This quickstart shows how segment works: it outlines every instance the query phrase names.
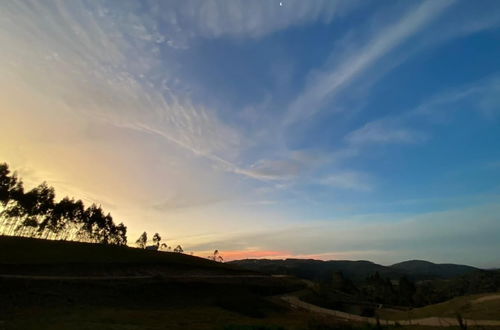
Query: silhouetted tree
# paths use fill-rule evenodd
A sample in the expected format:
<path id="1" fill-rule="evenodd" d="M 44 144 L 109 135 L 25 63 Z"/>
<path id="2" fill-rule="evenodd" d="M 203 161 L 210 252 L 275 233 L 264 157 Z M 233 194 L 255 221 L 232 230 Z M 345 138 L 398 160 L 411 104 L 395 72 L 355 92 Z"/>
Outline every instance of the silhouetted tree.
<path id="1" fill-rule="evenodd" d="M 122 223 L 120 223 L 116 228 L 115 243 L 113 244 L 120 245 L 126 245 L 127 243 L 127 227 Z"/>
<path id="2" fill-rule="evenodd" d="M 211 256 L 208 257 L 208 259 L 218 262 L 223 262 L 223 258 L 220 254 L 218 250 L 216 249 Z"/>
<path id="3" fill-rule="evenodd" d="M 155 244 L 156 244 L 159 249 L 160 246 L 161 236 L 157 233 L 155 233 L 152 239 L 154 243 Z"/>
<path id="4" fill-rule="evenodd" d="M 416 287 L 413 282 L 410 281 L 406 276 L 402 276 L 399 281 L 398 290 L 399 290 L 398 294 L 400 301 L 399 303 L 403 305 L 410 306 L 413 304 L 413 297 L 416 292 Z"/>
<path id="5" fill-rule="evenodd" d="M 370 276 L 366 279 L 365 283 L 361 288 L 364 295 L 370 298 L 371 301 L 378 303 L 382 303 L 397 304 L 398 295 L 393 286 L 389 278 L 385 278 L 381 277 L 379 273 L 375 271 L 375 274 Z"/>
<path id="6" fill-rule="evenodd" d="M 358 290 L 351 280 L 345 277 L 341 271 L 337 271 L 332 274 L 331 287 L 334 291 L 335 290 L 351 294 L 355 294 L 359 291 Z"/>
<path id="7" fill-rule="evenodd" d="M 140 248 L 144 249 L 146 247 L 147 241 L 147 234 L 146 232 L 142 232 L 144 233 L 137 239 L 136 243 Z"/>
<path id="8" fill-rule="evenodd" d="M 109 213 L 105 215 L 101 207 L 94 204 L 85 210 L 82 200 L 75 201 L 66 197 L 56 203 L 55 198 L 55 192 L 53 188 L 48 186 L 45 182 L 25 193 L 22 182 L 15 173 L 11 174 L 6 163 L 0 165 L 0 234 L 43 238 L 52 239 L 75 240 L 108 244 L 125 245 L 127 241 L 126 234 L 126 227 L 122 223 L 115 225 L 113 219 Z"/>
<path id="9" fill-rule="evenodd" d="M 11 177 L 9 176 L 10 172 L 8 165 L 4 163 L 0 163 L 0 205 L 5 208 L 14 197 L 15 199 L 16 192 L 22 189 L 22 182 L 18 181 L 17 176 L 14 172 Z"/>
<path id="10" fill-rule="evenodd" d="M 14 216 L 15 221 L 11 222 L 8 234 L 14 235 L 32 237 L 36 236 L 38 224 L 45 218 L 49 216 L 54 207 L 54 200 L 55 194 L 53 188 L 48 187 L 46 183 L 42 183 L 42 184 L 25 193 L 19 193 L 15 198 L 15 204 L 8 210 L 7 214 L 10 216 Z"/>
<path id="11" fill-rule="evenodd" d="M 179 244 L 173 251 L 177 253 L 183 253 L 183 250 L 181 246 Z"/>

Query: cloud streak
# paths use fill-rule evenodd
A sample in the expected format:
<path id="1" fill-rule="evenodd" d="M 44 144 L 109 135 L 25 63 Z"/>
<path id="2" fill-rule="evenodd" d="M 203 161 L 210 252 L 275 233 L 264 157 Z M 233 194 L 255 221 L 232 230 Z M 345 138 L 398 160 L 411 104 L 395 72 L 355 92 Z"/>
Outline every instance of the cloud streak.
<path id="1" fill-rule="evenodd" d="M 61 3 L 54 3 L 52 7 L 43 6 L 38 2 L 28 3 L 21 2 L 8 4 L 4 11 L 2 43 L 13 45 L 2 56 L 3 63 L 8 63 L 4 73 L 4 86 L 16 81 L 35 84 L 27 88 L 38 89 L 43 86 L 41 91 L 48 99 L 52 98 L 59 104 L 53 108 L 80 114 L 91 121 L 98 120 L 117 127 L 139 131 L 161 137 L 176 146 L 213 162 L 222 169 L 233 173 L 246 174 L 231 160 L 236 158 L 240 145 L 240 134 L 234 129 L 222 122 L 214 111 L 192 104 L 187 95 L 174 94 L 163 83 L 163 92 L 157 88 L 158 82 L 147 77 L 151 71 L 159 70 L 168 75 L 159 64 L 158 44 L 161 40 L 156 27 L 140 16 L 129 15 L 127 19 L 120 17 L 115 25 L 106 20 L 115 15 L 101 7 L 89 9 L 79 2 L 75 2 L 71 7 Z M 69 30 L 59 30 L 69 22 L 74 22 Z"/>
<path id="2" fill-rule="evenodd" d="M 391 219 L 384 215 L 369 215 L 365 220 L 363 216 L 321 222 L 309 225 L 292 226 L 279 230 L 234 236 L 218 241 L 207 242 L 189 247 L 194 250 L 203 250 L 218 246 L 226 246 L 226 250 L 243 250 L 247 242 L 259 242 L 259 248 L 252 251 L 286 251 L 289 252 L 280 256 L 275 252 L 275 258 L 282 258 L 292 256 L 312 256 L 324 259 L 356 259 L 370 256 L 372 261 L 384 264 L 391 264 L 412 258 L 423 258 L 438 262 L 459 262 L 483 267 L 500 263 L 498 256 L 488 255 L 478 256 L 482 251 L 499 245 L 496 236 L 500 229 L 498 220 L 499 208 L 497 204 L 488 204 L 469 208 L 410 215 L 398 216 L 398 220 Z"/>
<path id="3" fill-rule="evenodd" d="M 106 204 L 117 218 L 127 221 L 132 237 L 143 231 L 168 231 L 179 245 L 192 245 L 194 250 L 226 249 L 243 256 L 351 256 L 371 253 L 388 256 L 392 247 L 402 247 L 402 242 L 383 235 L 392 230 L 400 230 L 414 247 L 419 239 L 405 233 L 410 230 L 431 237 L 436 245 L 440 237 L 452 232 L 457 237 L 466 237 L 466 233 L 444 226 L 430 234 L 403 215 L 404 224 L 391 224 L 381 218 L 376 225 L 346 217 L 353 226 L 333 220 L 311 225 L 312 220 L 332 214 L 357 214 L 393 198 L 377 187 L 387 188 L 382 161 L 376 165 L 364 163 L 371 147 L 386 145 L 408 145 L 426 142 L 434 135 L 430 128 L 441 120 L 454 120 L 452 114 L 473 109 L 492 122 L 498 118 L 498 80 L 493 79 L 436 94 L 414 109 L 378 109 L 356 106 L 371 99 L 359 97 L 359 91 L 419 51 L 445 40 L 486 29 L 498 23 L 498 14 L 491 14 L 487 20 L 454 29 L 456 24 L 437 22 L 441 15 L 457 19 L 462 17 L 451 0 L 391 5 L 374 3 L 373 8 L 356 12 L 367 19 L 360 23 L 347 19 L 366 2 L 285 0 L 281 8 L 278 1 L 206 1 L 87 2 L 29 1 L 0 3 L 0 118 L 0 160 L 22 170 L 27 183 L 34 184 L 46 179 L 62 193 Z M 309 34 L 333 47 L 324 66 L 317 66 L 316 56 L 294 40 L 308 42 Z M 239 79 L 261 82 L 266 91 L 255 93 Z M 313 116 L 322 110 L 339 111 L 343 108 L 345 116 Z M 442 38 L 424 33 L 443 26 L 448 27 Z M 408 99 L 405 104 L 418 104 L 422 99 Z M 397 196 L 407 200 L 426 196 Z M 483 226 L 496 230 L 489 219 Z M 248 64 L 249 70 L 232 70 Z M 471 224 L 462 220 L 461 230 Z M 363 110 L 366 118 L 356 117 Z M 253 233 L 257 225 L 263 232 Z M 242 57 L 233 62 L 229 56 Z M 268 62 L 268 55 L 278 57 Z M 476 20 L 472 14 L 466 21 Z"/>
<path id="4" fill-rule="evenodd" d="M 373 188 L 373 186 L 370 181 L 371 181 L 366 174 L 354 171 L 342 171 L 337 173 L 326 176 L 320 183 L 334 188 L 338 188 L 342 189 L 360 191 L 371 191 Z"/>
<path id="5" fill-rule="evenodd" d="M 399 123 L 393 120 L 385 119 L 378 119 L 380 120 L 373 121 L 366 124 L 360 128 L 349 133 L 345 138 L 348 144 L 355 146 L 364 146 L 372 144 L 396 144 L 417 143 L 425 141 L 426 137 L 425 133 L 421 132 L 417 130 L 404 127 Z"/>
<path id="6" fill-rule="evenodd" d="M 297 98 L 290 104 L 289 109 L 284 121 L 287 125 L 312 115 L 321 110 L 332 97 L 341 89 L 347 86 L 363 72 L 376 63 L 379 59 L 387 54 L 425 27 L 436 18 L 454 2 L 452 1 L 426 1 L 412 8 L 395 24 L 387 25 L 369 40 L 366 45 L 345 56 L 343 60 L 332 67 L 325 68 L 325 72 L 316 75 Z"/>
<path id="7" fill-rule="evenodd" d="M 165 1 L 155 2 L 151 11 L 152 17 L 157 17 L 165 25 L 168 32 L 165 36 L 168 44 L 175 48 L 184 48 L 188 47 L 193 38 L 214 38 L 229 37 L 258 38 L 287 28 L 319 21 L 329 23 L 337 16 L 341 16 L 351 11 L 359 5 L 358 1 L 319 0 L 311 2 L 306 2 L 298 0 L 291 0 L 283 1 L 283 6 L 280 6 L 280 1 L 270 1 L 264 0 L 248 1 L 236 0 L 228 2 L 213 0 L 201 1 L 191 0 L 183 1 Z"/>

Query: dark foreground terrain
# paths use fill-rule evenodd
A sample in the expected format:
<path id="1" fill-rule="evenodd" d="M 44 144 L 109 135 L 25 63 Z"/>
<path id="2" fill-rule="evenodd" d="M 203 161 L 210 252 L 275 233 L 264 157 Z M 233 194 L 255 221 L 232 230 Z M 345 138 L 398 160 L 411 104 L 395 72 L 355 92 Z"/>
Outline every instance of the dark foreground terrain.
<path id="1" fill-rule="evenodd" d="M 465 265 L 445 264 L 435 264 L 430 262 L 416 260 L 408 261 L 389 266 L 383 266 L 367 261 L 354 261 L 342 260 L 328 261 L 297 259 L 275 260 L 255 260 L 249 259 L 230 262 L 230 264 L 250 270 L 266 273 L 275 274 L 291 275 L 308 281 L 313 284 L 312 289 L 301 298 L 310 302 L 324 307 L 342 310 L 347 312 L 363 314 L 374 317 L 377 306 L 382 305 L 402 309 L 421 307 L 443 302 L 461 296 L 491 293 L 500 291 L 500 270 L 484 270 Z"/>
<path id="2" fill-rule="evenodd" d="M 306 311 L 291 310 L 278 296 L 305 287 L 301 281 L 285 277 L 274 277 L 197 257 L 175 253 L 148 251 L 130 248 L 71 242 L 50 241 L 6 236 L 0 238 L 0 329 L 51 329 L 221 329 L 307 329 L 318 326 L 338 324 L 337 320 L 319 315 L 315 316 Z"/>
<path id="3" fill-rule="evenodd" d="M 409 314 L 403 309 L 381 309 L 377 315 L 389 319 L 401 321 L 377 322 L 376 317 L 366 318 L 352 314 L 346 316 L 315 305 L 328 305 L 317 292 L 318 286 L 335 296 L 350 297 L 336 287 L 291 276 L 272 276 L 266 273 L 177 253 L 148 251 L 124 247 L 8 237 L 0 237 L 0 329 L 52 330 L 63 329 L 231 329 L 370 329 L 399 328 L 403 324 L 409 324 L 405 318 Z M 498 300 L 481 296 L 415 310 L 413 318 L 437 315 L 448 317 L 455 325 L 453 312 L 458 308 L 468 308 L 465 317 L 495 319 Z M 442 324 L 432 321 L 430 326 L 409 325 L 404 328 L 423 329 L 441 328 Z M 469 301 L 485 300 L 471 309 Z M 480 325 L 478 329 L 495 329 L 500 327 Z M 300 303 L 308 297 L 314 304 Z M 485 310 L 487 305 L 490 310 L 482 314 L 476 314 Z"/>
<path id="4" fill-rule="evenodd" d="M 177 253 L 157 252 L 130 248 L 71 242 L 50 241 L 15 237 L 0 237 L 0 329 L 196 329 L 223 328 L 230 325 L 274 324 L 288 324 L 287 310 L 268 297 L 278 294 L 295 290 L 301 286 L 300 282 L 290 279 L 273 277 L 204 259 Z"/>

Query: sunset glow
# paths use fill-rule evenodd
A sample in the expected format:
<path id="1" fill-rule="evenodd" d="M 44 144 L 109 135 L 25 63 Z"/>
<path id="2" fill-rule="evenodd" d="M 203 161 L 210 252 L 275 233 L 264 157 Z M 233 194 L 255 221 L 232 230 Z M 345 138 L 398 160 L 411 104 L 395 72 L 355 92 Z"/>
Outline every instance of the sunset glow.
<path id="1" fill-rule="evenodd" d="M 466 263 L 484 268 L 500 264 L 500 5 L 498 1 L 402 1 L 225 1 L 153 1 L 150 7 L 139 2 L 76 1 L 3 1 L 0 5 L 0 162 L 7 162 L 30 188 L 44 181 L 55 187 L 58 199 L 67 195 L 100 205 L 127 226 L 130 246 L 143 231 L 160 233 L 169 246 L 182 245 L 185 252 L 205 257 L 218 248 L 224 259 L 263 258 L 368 259 L 385 265 L 408 259 Z"/>

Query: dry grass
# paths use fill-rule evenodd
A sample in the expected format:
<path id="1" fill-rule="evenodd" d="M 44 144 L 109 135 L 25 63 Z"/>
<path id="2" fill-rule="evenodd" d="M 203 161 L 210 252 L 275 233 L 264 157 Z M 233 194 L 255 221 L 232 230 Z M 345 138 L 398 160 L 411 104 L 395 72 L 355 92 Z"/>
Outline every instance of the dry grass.
<path id="1" fill-rule="evenodd" d="M 381 310 L 379 312 L 380 317 L 384 319 L 399 320 L 415 319 L 435 316 L 440 317 L 456 317 L 457 313 L 461 314 L 465 318 L 475 320 L 500 320 L 500 299 L 486 298 L 499 294 L 497 293 L 492 293 L 490 294 L 483 294 L 458 297 L 442 303 L 427 306 L 413 309 L 409 311 Z"/>

